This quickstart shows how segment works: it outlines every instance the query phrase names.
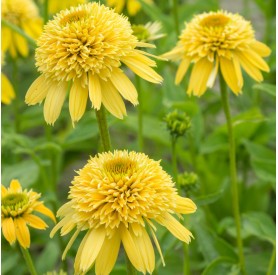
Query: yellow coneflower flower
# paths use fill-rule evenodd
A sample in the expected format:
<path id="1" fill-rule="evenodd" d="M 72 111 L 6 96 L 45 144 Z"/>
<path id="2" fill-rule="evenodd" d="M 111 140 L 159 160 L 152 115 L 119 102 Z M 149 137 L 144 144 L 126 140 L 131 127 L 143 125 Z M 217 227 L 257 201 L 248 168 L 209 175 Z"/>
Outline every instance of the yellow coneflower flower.
<path id="1" fill-rule="evenodd" d="M 6 21 L 11 23 L 20 28 L 27 34 L 31 37 L 35 39 L 39 36 L 42 31 L 42 20 L 39 16 L 39 12 L 37 7 L 32 0 L 2 0 L 1 5 L 1 9 L 2 19 L 6 20 Z M 18 53 L 24 57 L 28 55 L 29 51 L 28 47 L 28 43 L 24 37 L 17 33 L 13 31 L 8 27 L 2 24 L 1 28 L 2 50 L 4 53 L 7 49 L 13 58 L 17 57 Z"/>
<path id="2" fill-rule="evenodd" d="M 148 22 L 147 24 L 143 25 L 142 24 L 136 25 L 137 24 L 132 25 L 133 35 L 135 35 L 138 39 L 139 41 L 148 42 L 156 40 L 166 36 L 166 34 L 162 33 L 160 33 L 160 31 L 162 27 L 160 22 L 156 21 L 154 22 Z"/>
<path id="3" fill-rule="evenodd" d="M 58 12 L 64 9 L 66 9 L 72 6 L 76 6 L 80 4 L 83 4 L 87 2 L 87 0 L 65 0 L 61 1 L 53 0 L 49 0 L 48 3 L 48 7 L 49 13 L 53 14 Z"/>
<path id="4" fill-rule="evenodd" d="M 269 67 L 262 58 L 268 56 L 271 51 L 266 45 L 256 40 L 254 35 L 254 31 L 250 23 L 241 16 L 223 11 L 211 12 L 195 16 L 192 21 L 187 24 L 181 34 L 180 39 L 176 47 L 171 51 L 162 56 L 174 60 L 182 60 L 179 66 L 176 76 L 175 83 L 179 84 L 188 70 L 190 64 L 194 63 L 190 78 L 189 85 L 186 93 L 200 96 L 206 91 L 207 87 L 212 87 L 214 83 L 218 70 L 219 66 L 224 79 L 232 91 L 236 94 L 240 93 L 243 86 L 243 80 L 241 67 L 254 79 L 260 83 L 263 79 L 261 71 L 269 72 Z"/>
<path id="5" fill-rule="evenodd" d="M 118 13 L 122 13 L 123 10 L 125 6 L 126 6 L 128 14 L 131 16 L 135 16 L 141 9 L 141 5 L 139 1 L 135 0 L 106 0 L 107 5 L 111 7 L 114 7 L 116 12 Z M 152 0 L 145 0 L 145 2 L 152 3 Z"/>
<path id="6" fill-rule="evenodd" d="M 150 232 L 164 264 L 161 250 L 155 234 L 156 228 L 153 221 L 165 226 L 175 237 L 186 243 L 190 242 L 192 235 L 173 215 L 188 214 L 196 211 L 196 205 L 188 198 L 184 198 L 179 196 L 170 176 L 161 167 L 159 161 L 154 161 L 142 153 L 123 151 L 101 153 L 90 159 L 86 165 L 81 169 L 75 177 L 70 188 L 69 197 L 70 201 L 65 204 L 58 210 L 57 215 L 64 218 L 52 229 L 51 238 L 61 228 L 61 235 L 67 235 L 70 231 L 75 230 L 62 256 L 63 260 L 80 232 L 86 230 L 87 232 L 78 249 L 74 265 L 76 274 L 86 273 L 95 263 L 95 271 L 97 275 L 110 273 L 116 261 L 121 242 L 128 257 L 137 270 L 144 273 L 153 271 L 155 266 L 155 256 L 153 246 L 149 234 Z"/>
<path id="7" fill-rule="evenodd" d="M 132 71 L 149 82 L 158 83 L 162 82 L 162 78 L 151 67 L 157 66 L 155 62 L 145 55 L 154 56 L 143 51 L 136 49 L 136 47 L 148 46 L 152 45 L 141 42 L 132 34 L 132 30 L 127 18 L 102 5 L 95 3 L 84 4 L 62 11 L 57 15 L 45 26 L 44 31 L 38 41 L 38 47 L 36 51 L 36 64 L 42 75 L 33 82 L 26 95 L 26 103 L 30 105 L 41 103 L 45 98 L 44 109 L 44 116 L 47 123 L 54 124 L 59 115 L 67 93 L 69 83 L 71 83 L 69 98 L 69 110 L 73 123 L 79 120 L 84 114 L 88 97 L 95 109 L 99 110 L 103 102 L 107 110 L 117 117 L 122 119 L 126 112 L 125 106 L 122 97 L 134 104 L 138 104 L 136 88 L 120 68 L 123 63 L 129 67 Z"/>
<path id="8" fill-rule="evenodd" d="M 44 206 L 43 202 L 38 200 L 41 195 L 33 191 L 22 190 L 22 188 L 18 180 L 13 179 L 10 183 L 10 187 L 8 189 L 1 185 L 1 222 L 2 232 L 6 240 L 12 245 L 17 240 L 22 247 L 26 249 L 30 247 L 30 234 L 27 225 L 40 230 L 46 229 L 48 226 L 42 219 L 32 213 L 34 212 L 38 212 L 43 214 L 51 218 L 56 223 L 55 217 L 50 209 Z"/>
<path id="9" fill-rule="evenodd" d="M 11 83 L 7 77 L 7 76 L 2 73 L 1 74 L 1 102 L 4 104 L 10 104 L 11 102 L 15 97 L 15 93 L 13 87 Z"/>

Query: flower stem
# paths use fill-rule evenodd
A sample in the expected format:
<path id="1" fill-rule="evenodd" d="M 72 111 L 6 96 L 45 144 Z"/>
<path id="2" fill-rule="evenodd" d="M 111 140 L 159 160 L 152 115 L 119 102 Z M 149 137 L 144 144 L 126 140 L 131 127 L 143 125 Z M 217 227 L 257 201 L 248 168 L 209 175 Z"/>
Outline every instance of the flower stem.
<path id="1" fill-rule="evenodd" d="M 16 32 L 25 38 L 31 45 L 35 47 L 37 46 L 35 40 L 33 39 L 23 31 L 17 26 L 9 22 L 4 19 L 1 19 L 1 21 L 2 25 L 3 25 L 10 28 L 12 30 Z"/>
<path id="2" fill-rule="evenodd" d="M 245 262 L 243 250 L 243 242 L 241 236 L 241 226 L 240 215 L 239 202 L 238 185 L 237 180 L 236 157 L 236 151 L 235 142 L 231 117 L 227 90 L 227 86 L 224 80 L 222 75 L 220 73 L 220 85 L 222 100 L 223 107 L 226 119 L 228 131 L 229 141 L 229 147 L 230 169 L 231 185 L 233 209 L 236 228 L 237 238 L 237 242 L 240 264 L 241 270 L 243 274 L 246 274 L 245 267 Z"/>
<path id="3" fill-rule="evenodd" d="M 134 267 L 130 261 L 125 251 L 126 265 L 127 271 L 127 275 L 136 275 L 137 273 L 136 269 Z"/>
<path id="4" fill-rule="evenodd" d="M 172 9 L 174 21 L 175 29 L 177 37 L 178 37 L 180 32 L 179 31 L 179 25 L 178 10 L 178 0 L 173 0 L 173 5 Z"/>
<path id="5" fill-rule="evenodd" d="M 29 249 L 25 249 L 19 245 L 27 266 L 29 270 L 31 275 L 37 275 L 37 272 L 35 268 L 30 254 L 28 250 Z"/>
<path id="6" fill-rule="evenodd" d="M 136 80 L 138 95 L 138 99 L 139 103 L 138 108 L 138 147 L 140 152 L 144 151 L 143 150 L 144 145 L 143 134 L 143 111 L 142 98 L 141 83 L 140 79 L 136 74 Z"/>
<path id="7" fill-rule="evenodd" d="M 276 258 L 276 244 L 275 246 L 274 244 L 272 253 L 268 268 L 267 275 L 271 275 L 273 270 Z"/>
<path id="8" fill-rule="evenodd" d="M 177 137 L 173 135 L 171 135 L 171 141 L 172 157 L 172 166 L 173 174 L 173 178 L 177 186 L 179 193 L 180 194 L 179 186 L 177 181 L 178 175 L 177 158 L 176 147 Z"/>
<path id="9" fill-rule="evenodd" d="M 43 9 L 43 16 L 44 24 L 46 24 L 49 19 L 48 8 L 48 4 L 49 6 L 48 0 L 44 0 Z"/>
<path id="10" fill-rule="evenodd" d="M 101 106 L 100 110 L 96 110 L 96 116 L 98 124 L 98 126 L 102 143 L 102 147 L 103 151 L 107 151 L 111 150 L 111 145 L 109 132 L 107 123 L 105 110 L 103 106 Z"/>

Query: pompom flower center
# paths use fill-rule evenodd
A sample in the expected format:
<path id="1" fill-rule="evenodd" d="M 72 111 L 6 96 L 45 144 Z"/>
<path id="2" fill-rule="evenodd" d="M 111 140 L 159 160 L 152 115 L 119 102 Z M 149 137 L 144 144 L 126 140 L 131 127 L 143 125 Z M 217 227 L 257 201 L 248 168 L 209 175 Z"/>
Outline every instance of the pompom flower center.
<path id="1" fill-rule="evenodd" d="M 86 18 L 87 14 L 88 15 L 86 11 L 82 10 L 77 10 L 79 11 L 75 11 L 70 14 L 68 14 L 61 18 L 60 23 L 63 25 L 65 25 L 69 23 L 76 22 L 80 21 L 81 19 Z"/>
<path id="2" fill-rule="evenodd" d="M 204 26 L 205 27 L 225 27 L 230 20 L 230 18 L 223 14 L 211 14 L 201 20 L 200 25 Z"/>
<path id="3" fill-rule="evenodd" d="M 1 204 L 2 212 L 6 216 L 12 216 L 14 217 L 21 214 L 26 208 L 28 205 L 28 196 L 24 193 L 11 193 L 13 194 L 9 194 L 2 198 Z"/>
<path id="4" fill-rule="evenodd" d="M 127 159 L 121 158 L 119 159 L 107 161 L 108 162 L 104 163 L 104 169 L 109 173 L 112 175 L 131 176 L 137 167 L 136 161 L 135 163 L 134 161 Z"/>

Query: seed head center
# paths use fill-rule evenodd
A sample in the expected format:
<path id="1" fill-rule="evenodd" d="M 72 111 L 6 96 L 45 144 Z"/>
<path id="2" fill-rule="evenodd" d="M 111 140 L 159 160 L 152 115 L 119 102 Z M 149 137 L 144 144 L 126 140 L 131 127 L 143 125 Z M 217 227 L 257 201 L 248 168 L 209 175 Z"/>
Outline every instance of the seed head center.
<path id="1" fill-rule="evenodd" d="M 117 158 L 119 159 L 111 160 L 107 161 L 104 165 L 104 169 L 109 173 L 113 175 L 127 175 L 131 176 L 132 172 L 133 173 L 137 166 L 136 162 L 133 161 L 129 159 L 121 158 Z"/>
<path id="2" fill-rule="evenodd" d="M 87 12 L 84 10 L 78 10 L 66 15 L 62 18 L 61 18 L 60 22 L 62 25 L 66 25 L 66 24 L 80 21 L 81 19 L 86 17 L 87 16 Z"/>
<path id="3" fill-rule="evenodd" d="M 222 14 L 212 14 L 202 19 L 203 20 L 199 23 L 203 26 L 206 27 L 225 27 L 230 20 L 228 17 Z"/>

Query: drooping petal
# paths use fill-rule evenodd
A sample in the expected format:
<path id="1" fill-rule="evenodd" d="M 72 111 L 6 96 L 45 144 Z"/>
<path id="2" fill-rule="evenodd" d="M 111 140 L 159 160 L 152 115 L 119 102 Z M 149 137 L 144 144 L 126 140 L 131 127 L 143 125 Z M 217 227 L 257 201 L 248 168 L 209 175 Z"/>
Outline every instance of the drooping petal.
<path id="1" fill-rule="evenodd" d="M 271 50 L 268 46 L 263 43 L 256 40 L 254 41 L 249 45 L 253 48 L 253 50 L 256 52 L 262 57 L 266 57 L 270 55 L 271 51 Z"/>
<path id="2" fill-rule="evenodd" d="M 1 48 L 2 52 L 6 52 L 12 42 L 11 31 L 8 27 L 3 26 L 3 25 L 2 23 L 1 30 Z"/>
<path id="3" fill-rule="evenodd" d="M 192 200 L 188 198 L 184 198 L 177 195 L 175 198 L 176 205 L 175 206 L 175 211 L 182 214 L 188 214 L 193 213 L 197 210 L 197 206 L 195 204 Z"/>
<path id="4" fill-rule="evenodd" d="M 29 230 L 24 219 L 21 217 L 17 217 L 14 221 L 16 237 L 22 247 L 25 248 L 25 249 L 30 247 L 30 235 Z"/>
<path id="5" fill-rule="evenodd" d="M 155 234 L 154 230 L 150 227 L 150 230 L 152 234 L 154 243 L 155 243 L 157 249 L 161 258 L 161 259 L 163 266 L 165 266 L 165 262 L 164 259 L 159 243 Z"/>
<path id="6" fill-rule="evenodd" d="M 213 69 L 213 62 L 210 62 L 207 58 L 203 58 L 201 59 L 195 63 L 190 77 L 189 86 L 187 92 L 188 94 L 192 94 L 192 93 L 197 96 L 201 96 L 206 90 L 209 77 Z"/>
<path id="7" fill-rule="evenodd" d="M 62 260 L 64 260 L 68 251 L 71 247 L 73 243 L 79 234 L 80 233 L 80 229 L 76 230 L 75 232 L 68 243 L 62 255 Z"/>
<path id="8" fill-rule="evenodd" d="M 41 213 L 49 217 L 50 218 L 56 223 L 56 219 L 52 211 L 48 208 L 42 203 L 40 204 L 38 204 L 34 209 L 34 211 L 36 211 Z"/>
<path id="9" fill-rule="evenodd" d="M 264 79 L 263 78 L 262 74 L 259 69 L 252 64 L 240 51 L 237 51 L 235 54 L 237 55 L 240 63 L 243 68 L 246 72 L 248 74 L 255 80 L 258 82 L 260 82 Z"/>
<path id="10" fill-rule="evenodd" d="M 25 38 L 19 34 L 15 33 L 14 34 L 14 41 L 17 49 L 20 54 L 24 57 L 28 56 L 29 51 L 28 48 L 28 44 Z"/>
<path id="11" fill-rule="evenodd" d="M 114 69 L 110 79 L 113 84 L 115 87 L 125 99 L 129 101 L 134 105 L 138 104 L 138 100 L 137 99 L 138 97 L 136 88 L 126 75 L 119 69 Z"/>
<path id="12" fill-rule="evenodd" d="M 237 94 L 241 91 L 242 86 L 239 86 L 240 81 L 237 78 L 237 77 L 233 61 L 228 59 L 224 57 L 220 57 L 220 64 L 221 72 L 225 81 L 234 93 Z"/>
<path id="13" fill-rule="evenodd" d="M 188 230 L 180 223 L 170 214 L 169 213 L 165 213 L 164 216 L 159 216 L 161 217 L 156 218 L 157 222 L 164 226 L 177 238 L 186 243 L 188 243 L 190 242 L 192 237 L 193 237 L 192 233 Z"/>
<path id="14" fill-rule="evenodd" d="M 258 55 L 255 51 L 251 50 L 247 51 L 249 52 L 242 52 L 242 53 L 245 57 L 247 59 L 255 66 L 261 70 L 267 72 L 270 70 L 268 64 L 262 59 L 260 55 Z"/>
<path id="15" fill-rule="evenodd" d="M 133 72 L 141 77 L 146 80 L 153 83 L 160 83 L 163 81 L 162 77 L 158 74 L 150 67 L 144 63 L 140 60 L 133 57 L 133 56 L 130 56 L 122 58 L 122 62 L 126 64 Z"/>
<path id="16" fill-rule="evenodd" d="M 111 239 L 106 238 L 100 251 L 96 259 L 95 269 L 96 275 L 109 275 L 112 270 L 115 264 L 119 251 L 121 241 L 120 234 L 119 230 L 116 230 L 114 234 L 111 238 Z"/>
<path id="17" fill-rule="evenodd" d="M 142 234 L 138 234 L 137 237 L 130 229 L 130 233 L 132 238 L 134 242 L 136 247 L 137 247 L 140 254 L 143 262 L 144 264 L 144 269 L 148 271 L 151 274 L 153 272 L 155 265 L 155 256 L 152 244 L 148 234 L 144 228 L 142 228 Z"/>
<path id="18" fill-rule="evenodd" d="M 25 96 L 25 100 L 26 104 L 30 105 L 34 105 L 43 101 L 47 94 L 51 86 L 51 82 L 47 82 L 47 81 L 44 75 L 41 75 L 35 80 L 29 88 Z"/>
<path id="19" fill-rule="evenodd" d="M 212 88 L 215 82 L 216 77 L 218 72 L 219 64 L 219 60 L 217 56 L 215 59 L 215 64 L 213 68 L 213 70 L 212 70 L 207 82 L 207 87 Z"/>
<path id="20" fill-rule="evenodd" d="M 89 97 L 92 104 L 95 109 L 99 110 L 101 106 L 102 97 L 100 81 L 99 82 L 99 77 L 95 74 L 89 73 Z"/>
<path id="21" fill-rule="evenodd" d="M 44 104 L 44 116 L 45 120 L 48 124 L 53 125 L 59 116 L 61 112 L 62 107 L 64 103 L 67 92 L 67 82 L 62 82 L 58 83 L 52 83 L 48 90 Z"/>
<path id="22" fill-rule="evenodd" d="M 10 104 L 11 102 L 15 97 L 15 93 L 13 87 L 7 77 L 3 74 L 1 74 L 1 102 L 5 104 Z"/>
<path id="23" fill-rule="evenodd" d="M 128 229 L 127 230 L 125 226 L 122 226 L 121 229 L 121 237 L 123 244 L 125 250 L 129 259 L 133 265 L 137 270 L 142 272 L 145 273 L 146 271 L 143 260 L 139 251 L 131 234 Z"/>
<path id="24" fill-rule="evenodd" d="M 11 246 L 16 240 L 15 227 L 13 219 L 10 217 L 8 218 L 2 218 L 1 224 L 2 230 L 2 232 L 5 238 L 10 244 Z"/>
<path id="25" fill-rule="evenodd" d="M 85 111 L 88 97 L 88 87 L 82 87 L 81 83 L 82 84 L 80 79 L 75 79 L 73 82 L 70 92 L 69 101 L 69 109 L 71 118 L 73 123 L 78 121 L 83 115 Z"/>
<path id="26" fill-rule="evenodd" d="M 23 216 L 23 217 L 27 224 L 34 228 L 39 229 L 46 229 L 48 226 L 42 219 L 37 216 L 33 215 L 34 214 L 29 214 L 25 213 Z"/>
<path id="27" fill-rule="evenodd" d="M 177 71 L 175 79 L 175 83 L 176 85 L 180 83 L 182 80 L 188 69 L 191 62 L 191 59 L 187 58 L 184 58 L 180 64 Z"/>
<path id="28" fill-rule="evenodd" d="M 15 193 L 22 192 L 22 188 L 18 180 L 14 179 L 10 182 L 10 188 L 9 188 L 12 193 Z"/>
<path id="29" fill-rule="evenodd" d="M 122 119 L 125 114 L 126 116 L 126 110 L 125 105 L 122 98 L 119 93 L 109 80 L 107 81 L 101 81 L 102 99 L 102 101 L 106 109 L 117 118 Z"/>
<path id="30" fill-rule="evenodd" d="M 104 242 L 105 236 L 105 231 L 103 227 L 95 229 L 91 229 L 88 234 L 89 234 L 81 253 L 80 265 L 82 272 L 86 272 L 94 262 L 100 251 Z"/>

